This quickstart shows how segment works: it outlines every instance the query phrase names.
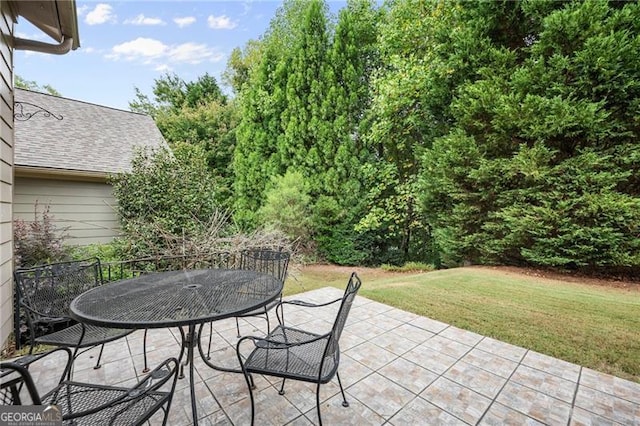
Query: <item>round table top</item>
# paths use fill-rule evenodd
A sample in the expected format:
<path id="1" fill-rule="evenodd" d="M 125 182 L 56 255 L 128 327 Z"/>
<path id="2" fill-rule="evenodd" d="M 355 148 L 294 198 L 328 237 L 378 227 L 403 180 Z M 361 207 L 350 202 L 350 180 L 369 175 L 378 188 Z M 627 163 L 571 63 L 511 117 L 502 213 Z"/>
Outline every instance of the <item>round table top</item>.
<path id="1" fill-rule="evenodd" d="M 70 305 L 71 316 L 78 321 L 99 326 L 118 328 L 159 328 L 197 324 L 235 316 L 252 311 L 267 304 L 280 295 L 284 283 L 272 276 L 252 271 L 232 269 L 206 269 L 204 270 L 189 270 L 152 273 L 103 285 L 92 289 L 75 298 Z"/>

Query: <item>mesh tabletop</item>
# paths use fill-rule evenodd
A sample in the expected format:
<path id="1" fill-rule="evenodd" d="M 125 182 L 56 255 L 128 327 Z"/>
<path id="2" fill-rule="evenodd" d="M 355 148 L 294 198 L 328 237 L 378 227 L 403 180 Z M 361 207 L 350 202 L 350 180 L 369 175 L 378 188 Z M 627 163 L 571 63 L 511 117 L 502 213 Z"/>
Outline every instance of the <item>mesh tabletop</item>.
<path id="1" fill-rule="evenodd" d="M 245 313 L 265 305 L 279 296 L 283 286 L 281 281 L 269 275 L 247 270 L 207 269 L 164 272 L 143 275 L 135 278 L 115 282 L 92 289 L 75 298 L 70 306 L 71 316 L 80 321 L 94 325 L 124 328 L 160 328 L 202 323 L 234 316 Z"/>

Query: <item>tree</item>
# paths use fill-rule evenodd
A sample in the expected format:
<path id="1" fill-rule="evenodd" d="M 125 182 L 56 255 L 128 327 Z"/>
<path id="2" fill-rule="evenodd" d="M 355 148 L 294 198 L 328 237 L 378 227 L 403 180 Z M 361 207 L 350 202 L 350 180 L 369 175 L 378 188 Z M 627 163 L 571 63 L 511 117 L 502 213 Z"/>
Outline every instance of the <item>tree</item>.
<path id="1" fill-rule="evenodd" d="M 442 248 L 452 265 L 466 259 L 476 262 L 527 264 L 596 270 L 640 267 L 640 244 L 636 236 L 640 230 L 640 200 L 638 174 L 640 165 L 639 124 L 637 118 L 640 111 L 640 25 L 640 6 L 636 3 L 611 3 L 600 1 L 581 2 L 464 3 L 463 26 L 477 29 L 476 39 L 483 42 L 482 54 L 477 54 L 477 73 L 459 82 L 448 106 L 451 112 L 451 129 L 424 153 L 423 204 Z M 512 21 L 509 26 L 498 23 Z"/>
<path id="2" fill-rule="evenodd" d="M 110 181 L 113 186 L 122 228 L 127 242 L 127 255 L 131 257 L 163 254 L 167 246 L 168 239 L 178 237 L 184 239 L 203 233 L 213 217 L 217 217 L 225 195 L 220 193 L 220 178 L 211 172 L 208 166 L 206 154 L 202 148 L 196 145 L 181 143 L 175 145 L 171 151 L 161 150 L 156 152 L 142 151 L 135 156 L 132 166 L 132 171 L 112 176 Z"/>
<path id="3" fill-rule="evenodd" d="M 310 214 L 310 202 L 309 189 L 304 177 L 301 173 L 290 170 L 283 176 L 277 176 L 273 177 L 265 193 L 265 204 L 258 210 L 258 215 L 263 226 L 275 228 L 282 231 L 293 241 L 297 241 L 302 244 L 308 243 L 313 232 Z"/>
<path id="4" fill-rule="evenodd" d="M 224 194 L 223 206 L 229 207 L 231 203 L 231 188 L 233 180 L 232 157 L 235 144 L 235 129 L 237 125 L 237 109 L 234 102 L 229 102 L 213 77 L 206 74 L 191 82 L 186 82 L 175 75 L 167 75 L 155 81 L 154 90 L 154 100 L 150 99 L 136 88 L 136 100 L 130 103 L 130 108 L 135 111 L 149 114 L 153 117 L 158 127 L 171 147 L 184 142 L 204 149 L 210 170 L 220 178 L 218 182 L 218 195 Z"/>
<path id="5" fill-rule="evenodd" d="M 235 94 L 239 94 L 244 86 L 250 82 L 250 75 L 260 62 L 262 49 L 262 43 L 257 40 L 249 40 L 246 44 L 243 49 L 237 47 L 233 49 L 222 77 L 224 83 L 231 87 Z"/>
<path id="6" fill-rule="evenodd" d="M 47 93 L 56 96 L 62 96 L 60 92 L 59 92 L 54 88 L 51 85 L 47 84 L 41 86 L 35 81 L 30 81 L 23 79 L 20 75 L 14 74 L 14 83 L 15 87 L 43 93 Z"/>
<path id="7" fill-rule="evenodd" d="M 359 223 L 358 228 L 378 236 L 377 240 L 384 241 L 381 251 L 389 251 L 389 259 L 396 263 L 412 260 L 435 261 L 421 257 L 422 247 L 433 247 L 429 226 L 418 202 L 417 179 L 421 172 L 420 157 L 423 150 L 429 148 L 435 139 L 445 133 L 449 128 L 451 114 L 449 106 L 458 84 L 476 72 L 477 59 L 470 55 L 472 51 L 482 55 L 482 45 L 477 41 L 475 28 L 463 26 L 463 8 L 458 3 L 411 1 L 390 2 L 379 26 L 379 45 L 381 65 L 372 82 L 373 100 L 368 113 L 370 128 L 367 134 L 369 143 L 376 151 L 373 169 L 379 173 L 371 173 L 369 192 L 366 197 L 368 214 Z"/>
<path id="8" fill-rule="evenodd" d="M 275 16 L 261 42 L 261 52 L 259 64 L 252 69 L 246 89 L 242 91 L 240 99 L 241 119 L 236 133 L 237 143 L 234 155 L 234 194 L 236 199 L 234 205 L 234 216 L 238 223 L 248 227 L 257 226 L 256 212 L 264 201 L 264 192 L 267 184 L 272 176 L 283 175 L 289 167 L 294 167 L 306 176 L 310 176 L 307 164 L 314 162 L 315 156 L 308 153 L 314 143 L 317 117 L 311 126 L 312 110 L 317 111 L 317 101 L 321 95 L 321 75 L 327 39 L 325 19 L 326 7 L 320 0 L 309 1 L 292 0 L 284 3 Z"/>
<path id="9" fill-rule="evenodd" d="M 195 82 L 186 82 L 175 74 L 166 74 L 160 78 L 154 80 L 154 85 L 153 89 L 154 99 L 150 100 L 148 96 L 144 94 L 137 88 L 135 88 L 136 100 L 130 102 L 129 106 L 132 111 L 148 114 L 154 118 L 160 113 L 168 114 L 177 113 L 184 108 L 193 108 L 213 102 L 219 103 L 224 105 L 227 101 L 226 97 L 219 87 L 215 78 L 207 74 L 200 76 Z"/>

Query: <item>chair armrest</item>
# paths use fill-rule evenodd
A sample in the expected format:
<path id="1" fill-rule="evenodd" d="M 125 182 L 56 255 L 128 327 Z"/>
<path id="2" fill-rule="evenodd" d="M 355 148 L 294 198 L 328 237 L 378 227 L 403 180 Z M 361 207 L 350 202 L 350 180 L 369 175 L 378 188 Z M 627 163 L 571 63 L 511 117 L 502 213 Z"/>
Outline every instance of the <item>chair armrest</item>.
<path id="1" fill-rule="evenodd" d="M 57 321 L 71 320 L 72 322 L 73 318 L 72 318 L 68 315 L 56 317 L 51 316 L 45 313 L 39 311 L 35 309 L 26 303 L 22 300 L 19 303 L 21 307 L 25 308 L 29 313 L 34 314 L 40 317 L 45 318 L 46 318 Z"/>
<path id="2" fill-rule="evenodd" d="M 316 336 L 312 338 L 300 341 L 292 342 L 284 342 L 275 340 L 271 340 L 266 338 L 255 336 L 245 336 L 241 338 L 236 346 L 239 347 L 241 342 L 245 340 L 249 340 L 253 341 L 255 347 L 259 347 L 265 349 L 287 349 L 293 347 L 305 345 L 311 343 L 328 338 L 331 333 L 330 332 L 322 335 Z"/>
<path id="3" fill-rule="evenodd" d="M 173 376 L 177 377 L 178 367 L 178 360 L 172 357 L 165 360 L 144 377 L 138 384 L 131 389 L 130 393 L 134 393 L 138 390 L 145 392 L 153 391 L 158 389 L 161 387 Z"/>
<path id="4" fill-rule="evenodd" d="M 7 368 L 15 371 L 19 371 L 19 369 L 13 368 L 12 365 L 16 365 L 27 370 L 30 365 L 54 353 L 61 352 L 66 353 L 67 359 L 64 370 L 58 383 L 62 382 L 67 375 L 68 372 L 71 367 L 72 354 L 70 349 L 66 347 L 59 347 L 37 354 L 29 354 L 8 362 L 3 363 L 1 368 L 4 369 L 6 365 Z M 0 377 L 7 375 L 3 372 Z"/>
<path id="5" fill-rule="evenodd" d="M 288 304 L 299 306 L 308 307 L 322 307 L 327 306 L 342 300 L 342 298 L 338 298 L 338 299 L 323 303 L 318 303 L 320 304 L 308 302 L 301 300 L 285 300 L 280 302 L 279 304 L 283 305 Z"/>
<path id="6" fill-rule="evenodd" d="M 18 374 L 18 377 L 7 381 L 3 380 L 2 384 L 0 385 L 0 389 L 10 388 L 11 389 L 18 389 L 18 384 L 24 383 L 26 386 L 31 399 L 34 405 L 42 405 L 41 399 L 36 387 L 30 374 L 26 367 L 15 362 L 8 362 L 4 363 L 0 363 L 0 370 L 2 370 L 2 376 L 5 377 L 14 372 Z M 12 404 L 16 404 L 16 400 L 12 398 Z M 19 393 L 19 390 L 15 391 Z"/>
<path id="7" fill-rule="evenodd" d="M 306 308 L 310 308 L 325 307 L 334 304 L 334 303 L 342 301 L 342 297 L 337 299 L 323 303 L 314 303 L 308 302 L 301 300 L 282 300 L 275 306 L 275 310 L 276 314 L 279 324 L 283 325 L 283 327 L 285 323 L 284 318 L 284 305 L 288 305 L 301 306 Z"/>
<path id="8" fill-rule="evenodd" d="M 175 390 L 175 382 L 177 378 L 178 368 L 179 364 L 177 358 L 168 358 L 154 369 L 153 371 L 147 374 L 143 380 L 133 387 L 125 394 L 102 404 L 91 409 L 77 412 L 70 414 L 64 416 L 64 421 L 87 416 L 118 405 L 138 400 L 143 398 L 149 394 L 156 391 L 163 385 L 173 376 L 174 380 L 171 392 Z M 67 383 L 73 384 L 73 382 L 63 382 Z M 168 366 L 173 363 L 173 367 Z M 166 367 L 167 371 L 163 371 Z"/>

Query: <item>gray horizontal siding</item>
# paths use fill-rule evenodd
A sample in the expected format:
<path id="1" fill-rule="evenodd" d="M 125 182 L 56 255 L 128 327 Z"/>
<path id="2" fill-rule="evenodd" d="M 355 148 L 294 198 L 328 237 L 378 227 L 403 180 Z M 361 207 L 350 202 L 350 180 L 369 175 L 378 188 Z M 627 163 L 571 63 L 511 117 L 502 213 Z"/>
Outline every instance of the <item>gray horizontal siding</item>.
<path id="1" fill-rule="evenodd" d="M 56 227 L 68 235 L 66 243 L 76 245 L 85 245 L 95 243 L 105 243 L 110 241 L 119 234 L 119 224 L 115 208 L 117 203 L 113 196 L 111 186 L 105 183 L 70 181 L 16 177 L 15 182 L 15 188 L 13 210 L 14 218 L 33 222 L 35 213 L 35 205 L 38 204 L 38 215 L 48 204 Z"/>

